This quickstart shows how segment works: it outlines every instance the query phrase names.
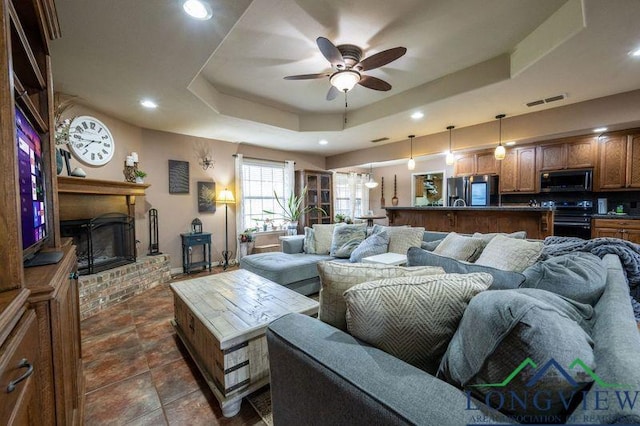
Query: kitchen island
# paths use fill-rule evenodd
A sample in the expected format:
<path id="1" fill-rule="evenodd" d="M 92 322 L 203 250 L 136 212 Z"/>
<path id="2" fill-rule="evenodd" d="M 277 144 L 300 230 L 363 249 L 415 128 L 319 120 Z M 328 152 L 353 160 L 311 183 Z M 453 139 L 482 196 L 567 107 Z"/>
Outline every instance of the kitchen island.
<path id="1" fill-rule="evenodd" d="M 553 235 L 553 226 L 554 212 L 552 208 L 542 207 L 531 207 L 491 206 L 489 207 L 385 207 L 386 213 L 389 220 L 389 225 L 395 226 L 402 225 L 419 226 L 431 231 L 466 233 L 478 232 L 482 233 L 527 231 L 527 238 L 540 239 Z"/>

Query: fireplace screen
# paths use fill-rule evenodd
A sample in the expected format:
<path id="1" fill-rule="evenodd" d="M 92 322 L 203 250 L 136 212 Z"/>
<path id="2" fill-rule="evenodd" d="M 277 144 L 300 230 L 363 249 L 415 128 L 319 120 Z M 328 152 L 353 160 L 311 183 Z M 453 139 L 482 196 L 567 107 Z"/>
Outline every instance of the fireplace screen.
<path id="1" fill-rule="evenodd" d="M 90 219 L 85 219 L 61 221 L 61 236 L 66 237 L 72 237 L 76 246 L 79 275 L 88 275 L 131 263 L 136 262 L 135 245 L 134 218 L 120 213 L 109 213 Z"/>

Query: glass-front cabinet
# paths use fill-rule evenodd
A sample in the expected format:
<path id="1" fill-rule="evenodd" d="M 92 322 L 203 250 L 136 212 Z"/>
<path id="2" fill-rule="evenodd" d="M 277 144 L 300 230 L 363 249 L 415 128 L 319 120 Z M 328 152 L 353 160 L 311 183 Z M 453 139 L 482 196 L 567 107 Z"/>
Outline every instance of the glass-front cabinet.
<path id="1" fill-rule="evenodd" d="M 298 233 L 304 233 L 304 226 L 310 227 L 314 224 L 328 224 L 332 222 L 333 210 L 332 173 L 325 171 L 303 170 L 298 170 L 296 173 L 296 194 L 301 195 L 306 186 L 307 190 L 305 201 L 305 206 L 317 208 L 301 216 L 298 226 Z"/>

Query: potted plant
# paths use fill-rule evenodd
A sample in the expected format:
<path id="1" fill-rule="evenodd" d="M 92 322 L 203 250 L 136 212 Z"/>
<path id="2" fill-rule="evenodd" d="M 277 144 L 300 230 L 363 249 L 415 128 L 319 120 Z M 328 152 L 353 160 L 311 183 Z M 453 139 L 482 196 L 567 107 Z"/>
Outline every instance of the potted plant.
<path id="1" fill-rule="evenodd" d="M 291 194 L 286 203 L 278 197 L 277 193 L 274 191 L 275 200 L 282 210 L 282 212 L 275 212 L 263 210 L 264 213 L 281 217 L 284 220 L 289 223 L 288 228 L 288 235 L 297 235 L 297 230 L 298 222 L 301 216 L 312 211 L 317 211 L 326 215 L 326 212 L 321 208 L 314 206 L 304 205 L 308 189 L 305 185 L 300 195 L 296 195 L 292 190 Z"/>
<path id="2" fill-rule="evenodd" d="M 139 170 L 136 170 L 134 174 L 135 176 L 135 182 L 138 183 L 144 183 L 144 179 L 147 175 L 147 173 L 143 171 Z"/>
<path id="3" fill-rule="evenodd" d="M 254 233 L 258 231 L 258 228 L 248 228 L 243 231 L 238 237 L 240 243 L 239 248 L 239 257 L 241 258 L 252 253 L 255 241 L 255 237 Z"/>
<path id="4" fill-rule="evenodd" d="M 345 221 L 346 216 L 344 214 L 338 213 L 335 216 L 335 222 L 337 223 L 341 223 Z"/>

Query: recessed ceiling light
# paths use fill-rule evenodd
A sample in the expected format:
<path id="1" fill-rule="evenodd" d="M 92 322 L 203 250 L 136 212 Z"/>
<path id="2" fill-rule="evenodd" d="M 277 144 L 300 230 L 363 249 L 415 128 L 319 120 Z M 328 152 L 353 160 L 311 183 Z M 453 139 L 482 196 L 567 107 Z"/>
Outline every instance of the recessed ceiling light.
<path id="1" fill-rule="evenodd" d="M 157 108 L 158 105 L 153 101 L 148 99 L 143 99 L 145 100 L 141 100 L 140 103 L 143 107 L 151 109 L 153 109 Z"/>
<path id="2" fill-rule="evenodd" d="M 633 57 L 640 57 L 640 47 L 629 52 L 629 55 Z"/>
<path id="3" fill-rule="evenodd" d="M 329 142 L 325 139 L 322 139 L 317 142 L 321 145 L 327 145 L 328 143 Z"/>
<path id="4" fill-rule="evenodd" d="M 595 128 L 593 131 L 593 132 L 598 133 L 604 132 L 608 130 L 608 128 L 606 127 L 598 127 L 600 128 Z"/>
<path id="5" fill-rule="evenodd" d="M 183 4 L 183 8 L 186 13 L 190 16 L 196 19 L 201 20 L 209 20 L 212 16 L 212 11 L 210 5 L 206 1 L 200 0 L 185 0 Z"/>
<path id="6" fill-rule="evenodd" d="M 422 112 L 418 111 L 413 113 L 412 112 L 411 117 L 412 119 L 416 120 L 420 119 L 424 117 L 424 114 Z"/>
<path id="7" fill-rule="evenodd" d="M 516 141 L 510 141 L 503 143 L 507 146 L 512 146 L 516 144 Z"/>

